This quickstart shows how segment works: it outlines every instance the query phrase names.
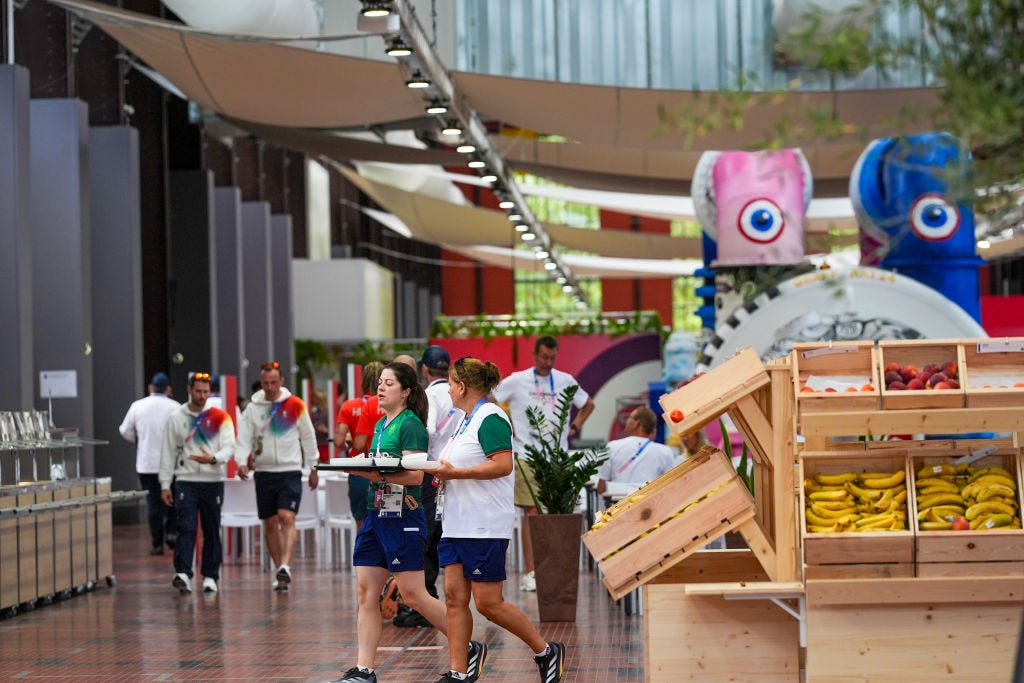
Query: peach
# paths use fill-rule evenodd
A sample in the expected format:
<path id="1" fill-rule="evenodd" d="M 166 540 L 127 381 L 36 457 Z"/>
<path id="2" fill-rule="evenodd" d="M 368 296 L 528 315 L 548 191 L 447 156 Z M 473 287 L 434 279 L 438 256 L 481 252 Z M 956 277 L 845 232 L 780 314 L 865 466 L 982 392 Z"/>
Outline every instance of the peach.
<path id="1" fill-rule="evenodd" d="M 875 391 L 875 389 L 873 385 L 869 383 L 863 385 L 860 389 L 860 391 Z"/>
<path id="2" fill-rule="evenodd" d="M 900 371 L 901 378 L 905 382 L 909 381 L 918 375 L 919 371 L 915 366 L 911 365 L 905 365 Z"/>
<path id="3" fill-rule="evenodd" d="M 801 387 L 800 392 L 803 393 L 815 393 L 815 390 L 805 385 Z"/>
<path id="4" fill-rule="evenodd" d="M 960 386 L 959 382 L 955 379 L 950 378 L 946 381 L 952 389 L 956 389 L 960 388 Z"/>
<path id="5" fill-rule="evenodd" d="M 940 372 L 932 375 L 928 378 L 927 385 L 930 387 L 935 387 L 939 383 L 945 383 L 949 378 L 944 372 Z"/>
<path id="6" fill-rule="evenodd" d="M 952 388 L 947 381 L 940 381 L 932 386 L 931 388 L 937 390 L 951 389 Z"/>
<path id="7" fill-rule="evenodd" d="M 906 384 L 906 388 L 909 390 L 924 390 L 926 387 L 925 383 L 919 378 L 915 378 Z"/>
<path id="8" fill-rule="evenodd" d="M 886 384 L 896 381 L 903 381 L 903 377 L 901 376 L 900 372 L 896 371 L 887 371 L 884 377 Z"/>
<path id="9" fill-rule="evenodd" d="M 943 372 L 949 377 L 956 377 L 958 374 L 958 366 L 956 362 L 950 361 L 943 366 Z"/>
<path id="10" fill-rule="evenodd" d="M 904 382 L 899 381 L 891 383 L 887 386 L 887 390 L 894 391 L 903 390 L 907 390 L 907 386 Z"/>
<path id="11" fill-rule="evenodd" d="M 901 368 L 899 363 L 893 361 L 887 364 L 884 369 L 887 372 L 899 372 Z"/>
<path id="12" fill-rule="evenodd" d="M 827 392 L 832 393 L 837 393 L 837 390 L 833 387 L 828 387 L 823 391 Z"/>
<path id="13" fill-rule="evenodd" d="M 851 386 L 849 387 L 848 387 L 843 391 L 848 392 L 856 392 L 859 390 L 855 387 Z"/>

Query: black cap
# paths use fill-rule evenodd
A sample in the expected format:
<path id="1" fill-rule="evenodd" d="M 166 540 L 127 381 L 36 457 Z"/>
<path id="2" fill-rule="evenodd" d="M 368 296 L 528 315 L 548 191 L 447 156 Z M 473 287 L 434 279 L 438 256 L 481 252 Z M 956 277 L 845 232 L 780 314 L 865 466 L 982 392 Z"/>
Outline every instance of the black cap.
<path id="1" fill-rule="evenodd" d="M 430 345 L 424 352 L 418 363 L 425 366 L 429 369 L 446 369 L 450 364 L 450 358 L 449 354 L 443 347 L 436 345 Z"/>
<path id="2" fill-rule="evenodd" d="M 150 384 L 156 391 L 165 391 L 169 385 L 169 378 L 164 372 L 157 372 L 151 377 Z"/>

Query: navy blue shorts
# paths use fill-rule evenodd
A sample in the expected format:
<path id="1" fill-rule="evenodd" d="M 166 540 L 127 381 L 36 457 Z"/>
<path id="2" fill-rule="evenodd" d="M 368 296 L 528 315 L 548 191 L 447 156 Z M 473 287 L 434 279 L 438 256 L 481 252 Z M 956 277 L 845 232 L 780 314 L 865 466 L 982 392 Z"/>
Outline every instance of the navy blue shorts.
<path id="1" fill-rule="evenodd" d="M 254 476 L 258 517 L 262 520 L 275 516 L 279 510 L 291 510 L 294 514 L 298 512 L 302 493 L 301 489 L 302 485 L 301 472 L 297 470 L 288 472 L 267 472 L 255 471 Z"/>
<path id="2" fill-rule="evenodd" d="M 370 486 L 370 481 L 364 477 L 350 475 L 348 479 L 348 496 L 353 518 L 358 521 L 364 520 L 367 516 L 367 492 Z"/>
<path id="3" fill-rule="evenodd" d="M 506 580 L 506 556 L 509 539 L 448 538 L 442 538 L 438 545 L 439 564 L 443 567 L 461 563 L 464 578 L 471 582 L 501 582 Z"/>
<path id="4" fill-rule="evenodd" d="M 415 510 L 404 509 L 402 518 L 380 518 L 375 510 L 369 512 L 356 538 L 353 553 L 353 566 L 376 566 L 385 568 L 394 573 L 406 571 L 422 571 L 424 567 L 424 558 L 427 536 L 426 520 L 422 508 Z"/>

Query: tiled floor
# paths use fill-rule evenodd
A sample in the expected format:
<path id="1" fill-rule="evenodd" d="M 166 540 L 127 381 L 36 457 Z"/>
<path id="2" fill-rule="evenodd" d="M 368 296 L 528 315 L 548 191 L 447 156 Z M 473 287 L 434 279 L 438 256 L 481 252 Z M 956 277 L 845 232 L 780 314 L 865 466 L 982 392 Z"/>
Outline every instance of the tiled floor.
<path id="1" fill-rule="evenodd" d="M 258 557 L 224 565 L 219 595 L 181 595 L 169 585 L 172 574 L 170 554 L 155 558 L 148 555 L 148 532 L 141 526 L 116 526 L 114 532 L 116 586 L 100 585 L 95 591 L 0 621 L 0 680 L 193 681 L 261 680 L 276 681 L 326 681 L 354 664 L 356 645 L 354 576 L 349 568 L 318 569 L 312 555 L 293 562 L 294 583 L 287 594 L 270 590 L 270 575 L 260 571 Z M 591 683 L 643 681 L 642 617 L 624 615 L 591 572 L 581 575 L 577 621 L 540 624 L 541 633 L 548 639 L 564 641 L 568 647 L 566 682 Z M 434 629 L 398 628 L 388 624 L 384 629 L 377 666 L 380 683 L 433 682 L 447 669 L 447 643 Z M 490 646 L 483 681 L 522 683 L 539 679 L 526 645 L 477 616 L 473 636 Z M 506 582 L 506 599 L 518 605 L 536 623 L 536 596 L 518 591 L 518 575 Z"/>

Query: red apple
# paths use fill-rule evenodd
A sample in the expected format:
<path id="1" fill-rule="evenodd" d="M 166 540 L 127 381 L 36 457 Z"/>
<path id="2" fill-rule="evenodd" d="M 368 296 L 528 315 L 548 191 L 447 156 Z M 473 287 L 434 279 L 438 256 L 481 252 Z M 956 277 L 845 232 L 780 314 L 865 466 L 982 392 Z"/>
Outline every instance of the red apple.
<path id="1" fill-rule="evenodd" d="M 951 523 L 951 530 L 959 531 L 970 530 L 970 522 L 963 517 L 958 517 Z"/>

